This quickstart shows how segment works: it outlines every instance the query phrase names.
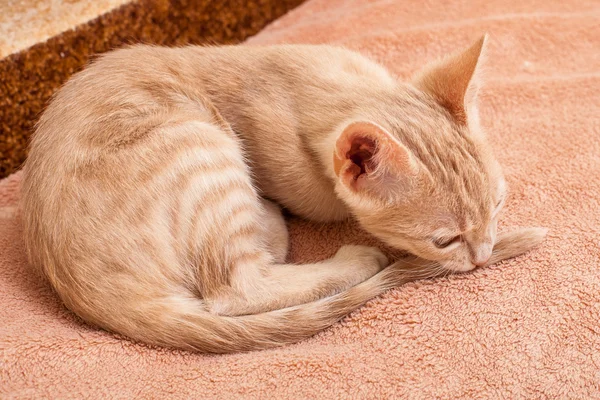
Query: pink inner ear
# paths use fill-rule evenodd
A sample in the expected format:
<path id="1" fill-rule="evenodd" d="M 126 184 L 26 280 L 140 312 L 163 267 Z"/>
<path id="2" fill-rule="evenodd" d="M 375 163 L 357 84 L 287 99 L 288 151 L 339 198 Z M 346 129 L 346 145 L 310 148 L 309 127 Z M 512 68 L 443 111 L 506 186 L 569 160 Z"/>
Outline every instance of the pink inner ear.
<path id="1" fill-rule="evenodd" d="M 353 166 L 349 172 L 352 173 L 354 180 L 358 179 L 360 175 L 372 172 L 375 168 L 373 157 L 376 145 L 374 141 L 368 138 L 362 137 L 354 137 L 351 142 L 352 143 L 350 148 L 346 153 L 346 158 L 352 161 Z"/>

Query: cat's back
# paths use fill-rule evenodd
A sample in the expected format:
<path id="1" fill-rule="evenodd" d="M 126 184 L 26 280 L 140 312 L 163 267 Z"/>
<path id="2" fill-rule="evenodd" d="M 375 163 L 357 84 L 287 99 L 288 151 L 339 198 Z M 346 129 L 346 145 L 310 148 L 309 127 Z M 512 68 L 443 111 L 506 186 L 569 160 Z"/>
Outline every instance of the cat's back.
<path id="1" fill-rule="evenodd" d="M 35 154 L 39 146 L 45 154 L 76 152 L 81 147 L 114 147 L 169 119 L 174 114 L 201 115 L 206 112 L 205 102 L 211 101 L 224 107 L 223 113 L 227 116 L 226 104 L 257 101 L 261 95 L 285 102 L 294 97 L 327 99 L 333 91 L 345 90 L 349 87 L 369 87 L 395 82 L 384 68 L 359 54 L 342 48 L 324 45 L 232 46 L 190 46 L 173 48 L 145 45 L 136 45 L 107 53 L 97 58 L 86 68 L 72 77 L 55 95 L 38 122 L 30 150 Z M 251 105 L 247 108 L 258 113 Z M 292 113 L 297 110 L 283 110 Z"/>

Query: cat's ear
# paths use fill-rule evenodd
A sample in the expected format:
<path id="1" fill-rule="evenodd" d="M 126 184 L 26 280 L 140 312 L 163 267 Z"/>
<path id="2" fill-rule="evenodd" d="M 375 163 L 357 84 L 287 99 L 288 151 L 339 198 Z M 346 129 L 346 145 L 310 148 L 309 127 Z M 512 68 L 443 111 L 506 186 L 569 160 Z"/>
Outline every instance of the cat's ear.
<path id="1" fill-rule="evenodd" d="M 432 96 L 455 117 L 456 121 L 466 125 L 470 111 L 475 109 L 476 97 L 479 84 L 478 73 L 478 65 L 485 50 L 487 38 L 487 33 L 466 49 L 452 54 L 427 66 L 413 79 L 413 83 L 416 87 Z"/>
<path id="2" fill-rule="evenodd" d="M 371 122 L 353 122 L 346 127 L 337 139 L 334 154 L 334 171 L 342 183 L 353 191 L 358 192 L 367 190 L 382 193 L 392 191 L 398 184 L 415 175 L 417 170 L 414 160 L 408 149 L 383 128 Z"/>

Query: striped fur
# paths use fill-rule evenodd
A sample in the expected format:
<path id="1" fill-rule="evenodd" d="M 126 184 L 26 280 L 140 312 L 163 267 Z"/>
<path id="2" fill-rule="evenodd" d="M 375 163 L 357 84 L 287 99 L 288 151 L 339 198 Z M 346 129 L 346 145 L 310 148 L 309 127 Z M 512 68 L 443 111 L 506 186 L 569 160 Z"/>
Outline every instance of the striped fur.
<path id="1" fill-rule="evenodd" d="M 501 174 L 478 127 L 469 94 L 483 42 L 430 67 L 410 85 L 397 82 L 384 68 L 353 52 L 326 46 L 202 47 L 167 48 L 136 46 L 105 54 L 60 88 L 39 121 L 24 170 L 23 205 L 27 247 L 31 263 L 42 271 L 67 307 L 89 323 L 151 344 L 216 353 L 266 348 L 300 340 L 324 329 L 369 299 L 407 281 L 451 270 L 464 270 L 521 253 L 542 240 L 542 231 L 529 231 L 501 238 L 496 257 L 489 258 L 495 235 L 495 203 L 504 193 Z M 270 198 L 298 215 L 318 221 L 334 221 L 353 216 L 368 230 L 391 245 L 409 250 L 422 258 L 390 266 L 378 248 L 344 245 L 332 259 L 301 266 L 285 264 L 288 234 L 279 208 Z M 460 243 L 445 252 L 432 245 L 432 235 L 460 235 Z M 419 270 L 405 268 L 422 263 Z"/>

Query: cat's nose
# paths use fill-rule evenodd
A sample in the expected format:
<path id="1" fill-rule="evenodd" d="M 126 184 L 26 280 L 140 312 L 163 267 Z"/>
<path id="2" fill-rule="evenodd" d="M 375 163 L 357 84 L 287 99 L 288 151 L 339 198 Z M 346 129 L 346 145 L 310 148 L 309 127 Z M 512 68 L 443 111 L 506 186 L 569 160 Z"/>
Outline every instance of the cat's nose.
<path id="1" fill-rule="evenodd" d="M 484 266 L 489 260 L 492 254 L 492 246 L 490 245 L 481 245 L 477 250 L 472 260 L 472 263 L 477 266 L 480 267 Z"/>

